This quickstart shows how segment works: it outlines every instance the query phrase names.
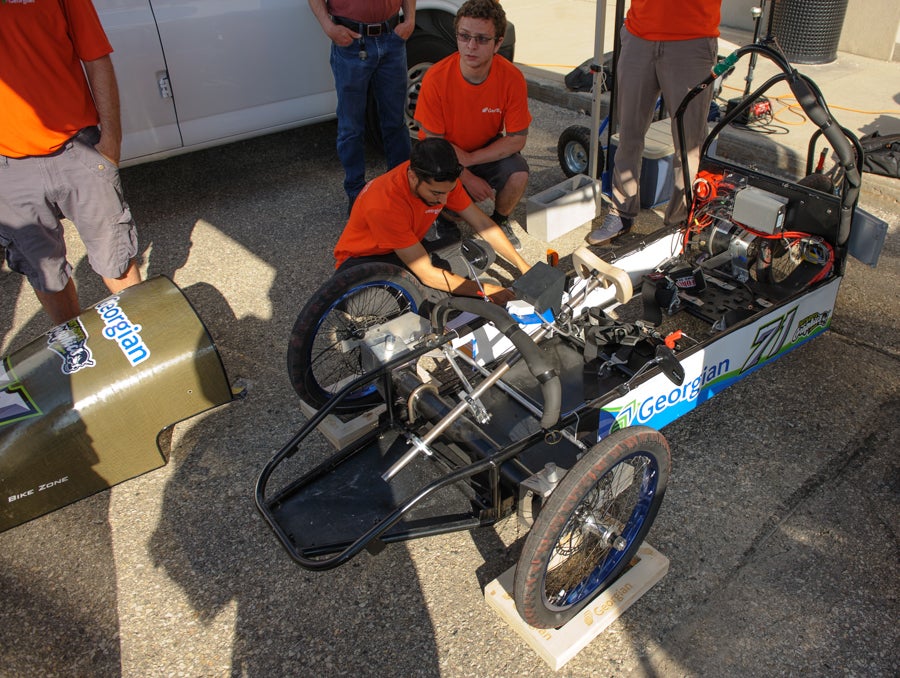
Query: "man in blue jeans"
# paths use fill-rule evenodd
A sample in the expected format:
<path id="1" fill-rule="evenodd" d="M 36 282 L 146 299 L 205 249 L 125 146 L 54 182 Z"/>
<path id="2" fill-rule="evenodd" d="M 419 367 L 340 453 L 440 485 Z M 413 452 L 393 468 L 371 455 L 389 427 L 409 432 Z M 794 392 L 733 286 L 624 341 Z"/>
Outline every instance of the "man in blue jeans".
<path id="1" fill-rule="evenodd" d="M 388 170 L 409 159 L 410 139 L 404 116 L 407 96 L 407 75 L 406 42 L 415 28 L 415 0 L 309 0 L 309 5 L 332 44 L 330 60 L 337 94 L 337 152 L 345 172 L 344 187 L 349 201 L 348 212 L 365 183 L 364 137 L 368 94 L 370 88 L 375 98 Z"/>

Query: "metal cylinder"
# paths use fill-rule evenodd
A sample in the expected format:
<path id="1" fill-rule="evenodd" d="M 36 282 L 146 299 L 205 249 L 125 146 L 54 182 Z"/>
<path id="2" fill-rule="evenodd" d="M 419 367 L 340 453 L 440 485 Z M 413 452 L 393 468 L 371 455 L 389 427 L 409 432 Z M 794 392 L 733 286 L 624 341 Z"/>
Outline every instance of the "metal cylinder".
<path id="1" fill-rule="evenodd" d="M 779 0 L 773 3 L 773 31 L 781 47 L 789 61 L 799 64 L 819 64 L 830 63 L 836 59 L 838 46 L 849 0 Z"/>

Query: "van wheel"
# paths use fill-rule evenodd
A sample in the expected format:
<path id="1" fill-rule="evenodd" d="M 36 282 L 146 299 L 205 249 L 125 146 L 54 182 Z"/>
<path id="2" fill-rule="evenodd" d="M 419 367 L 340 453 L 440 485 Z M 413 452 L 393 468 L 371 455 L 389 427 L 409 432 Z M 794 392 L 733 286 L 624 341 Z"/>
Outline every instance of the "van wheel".
<path id="1" fill-rule="evenodd" d="M 424 75 L 433 64 L 456 51 L 456 45 L 441 37 L 418 30 L 407 41 L 407 62 L 408 66 L 407 99 L 405 110 L 405 120 L 412 140 L 417 139 L 418 127 L 414 120 L 415 108 Z M 368 98 L 366 116 L 367 114 L 366 138 L 371 144 L 379 149 L 383 147 L 379 122 L 373 95 L 370 93 Z"/>

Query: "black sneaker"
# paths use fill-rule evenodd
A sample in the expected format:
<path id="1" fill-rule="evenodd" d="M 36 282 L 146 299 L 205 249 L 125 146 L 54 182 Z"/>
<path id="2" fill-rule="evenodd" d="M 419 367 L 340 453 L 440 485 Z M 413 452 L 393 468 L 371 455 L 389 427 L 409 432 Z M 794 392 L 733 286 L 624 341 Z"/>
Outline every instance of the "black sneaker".
<path id="1" fill-rule="evenodd" d="M 523 248 L 521 242 L 514 232 L 511 225 L 512 221 L 508 217 L 499 221 L 498 224 L 507 238 L 513 246 L 515 250 L 519 251 Z"/>

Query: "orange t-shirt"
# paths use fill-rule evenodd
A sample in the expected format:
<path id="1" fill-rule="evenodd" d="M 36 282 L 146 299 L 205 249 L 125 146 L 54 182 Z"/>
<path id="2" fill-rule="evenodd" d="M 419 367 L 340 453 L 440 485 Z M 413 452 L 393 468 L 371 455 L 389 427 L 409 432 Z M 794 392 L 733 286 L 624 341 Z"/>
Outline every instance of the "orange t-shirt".
<path id="1" fill-rule="evenodd" d="M 410 165 L 409 160 L 368 183 L 356 199 L 348 221 L 335 247 L 334 252 L 337 268 L 348 258 L 385 254 L 411 246 L 421 241 L 442 209 L 443 205 L 429 206 L 410 190 L 407 171 Z M 456 212 L 466 209 L 472 202 L 460 181 L 448 195 L 446 206 Z"/>
<path id="2" fill-rule="evenodd" d="M 91 61 L 110 54 L 112 49 L 104 32 L 91 0 L 36 0 L 32 2 L 0 2 L 0 154 L 12 157 L 48 154 L 58 149 L 81 129 L 98 123 L 98 116 L 82 66 L 82 61 Z"/>
<path id="3" fill-rule="evenodd" d="M 718 37 L 722 0 L 693 0 L 689 2 L 675 2 L 671 0 L 632 0 L 624 24 L 631 34 L 648 41 L 670 41 Z"/>
<path id="4" fill-rule="evenodd" d="M 528 107 L 527 83 L 521 72 L 505 58 L 498 55 L 494 56 L 488 78 L 480 84 L 471 84 L 463 78 L 460 68 L 460 57 L 457 51 L 430 68 L 424 76 L 415 111 L 415 119 L 428 131 L 441 136 L 467 152 L 482 148 L 502 133 L 517 133 L 528 129 L 532 119 Z"/>

